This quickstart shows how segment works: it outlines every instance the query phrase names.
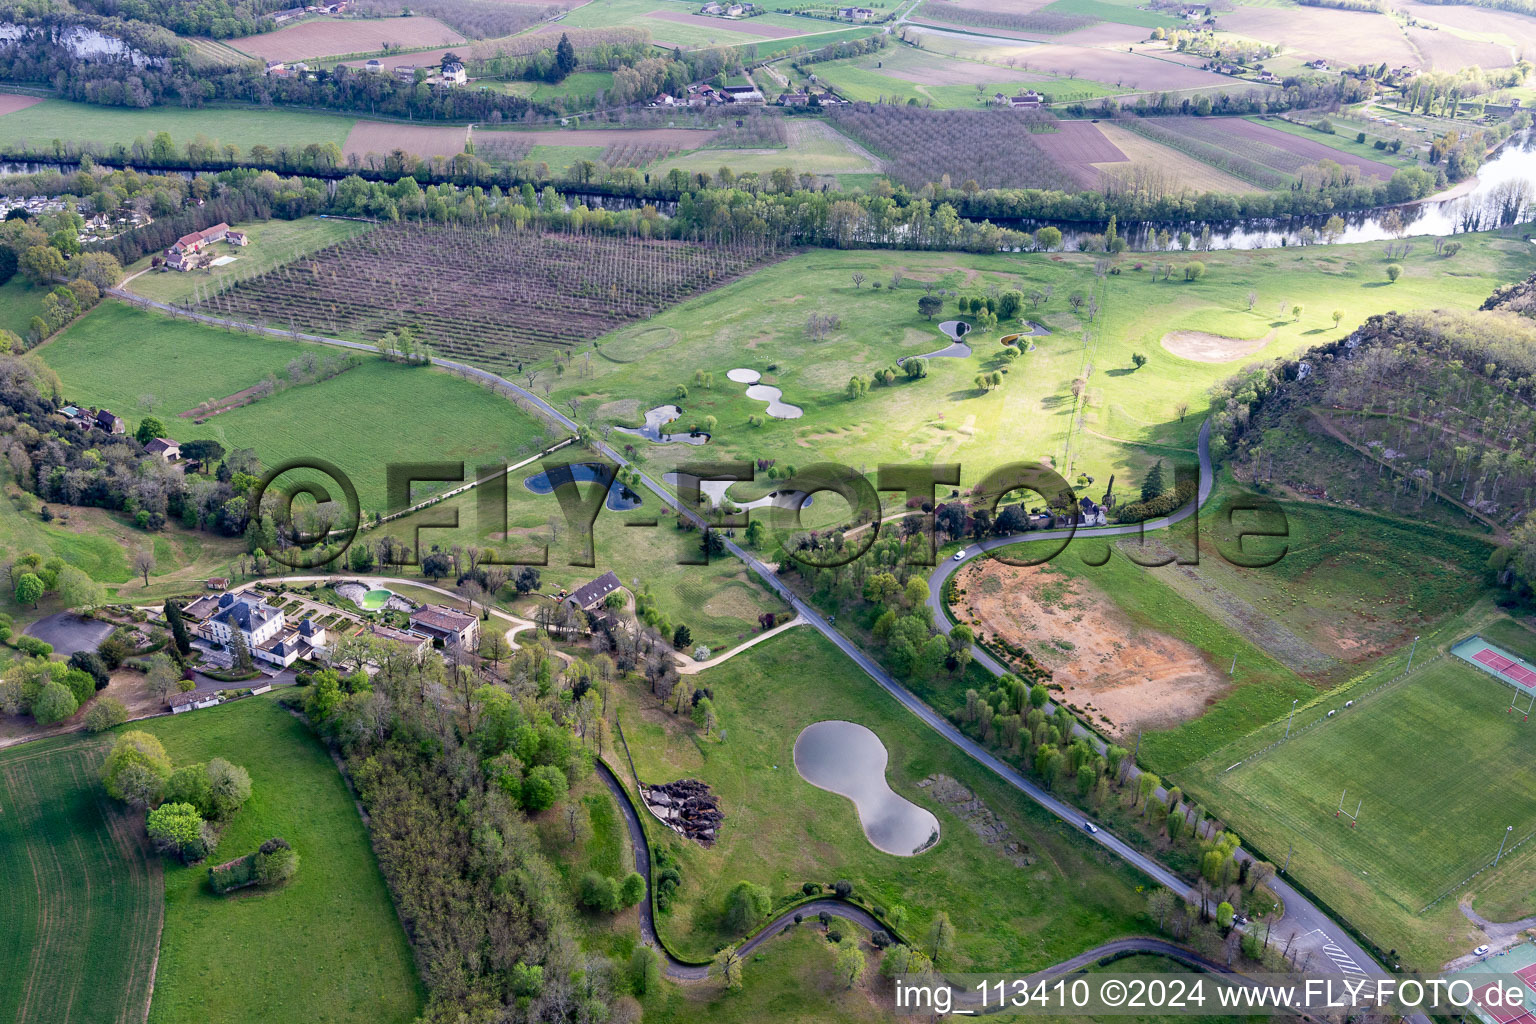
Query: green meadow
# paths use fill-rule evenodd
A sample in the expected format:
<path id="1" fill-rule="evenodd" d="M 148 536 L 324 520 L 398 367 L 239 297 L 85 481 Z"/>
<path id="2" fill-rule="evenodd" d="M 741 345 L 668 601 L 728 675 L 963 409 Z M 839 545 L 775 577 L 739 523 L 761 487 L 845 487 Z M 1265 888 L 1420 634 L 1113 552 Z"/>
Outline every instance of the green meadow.
<path id="1" fill-rule="evenodd" d="M 213 865 L 249 853 L 273 835 L 287 839 L 301 858 L 297 875 L 282 888 L 220 897 L 207 888 L 207 863 L 185 867 L 168 862 L 165 872 L 165 919 L 149 1024 L 216 1021 L 256 1024 L 278 1018 L 373 1024 L 408 1023 L 423 1009 L 425 991 L 415 972 L 411 952 L 352 798 L 327 751 L 305 726 L 268 696 L 178 716 L 133 723 L 159 737 L 176 765 L 223 757 L 249 770 L 253 797 L 232 817 L 208 863 Z"/>

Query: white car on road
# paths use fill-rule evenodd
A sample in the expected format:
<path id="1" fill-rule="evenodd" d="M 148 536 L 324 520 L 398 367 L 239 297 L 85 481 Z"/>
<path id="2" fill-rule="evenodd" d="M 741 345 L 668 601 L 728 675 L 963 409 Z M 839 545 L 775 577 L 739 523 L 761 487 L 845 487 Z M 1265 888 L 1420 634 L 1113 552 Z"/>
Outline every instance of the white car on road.
<path id="1" fill-rule="evenodd" d="M 962 548 L 952 557 L 956 561 L 962 561 L 966 556 L 966 549 Z"/>

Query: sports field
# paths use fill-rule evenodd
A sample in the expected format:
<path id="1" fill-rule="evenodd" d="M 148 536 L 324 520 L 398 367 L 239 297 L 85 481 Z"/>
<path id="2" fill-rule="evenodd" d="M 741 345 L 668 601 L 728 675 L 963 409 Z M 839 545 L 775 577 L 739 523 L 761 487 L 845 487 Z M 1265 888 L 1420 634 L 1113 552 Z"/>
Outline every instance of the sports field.
<path id="1" fill-rule="evenodd" d="M 1536 689 L 1536 672 L 1526 660 L 1489 642 L 1480 636 L 1472 636 L 1451 647 L 1452 654 L 1486 671 L 1501 682 L 1525 691 Z"/>
<path id="2" fill-rule="evenodd" d="M 164 905 L 160 861 L 143 838 L 142 816 L 125 811 L 106 796 L 95 776 L 107 748 L 101 741 L 70 737 L 22 745 L 0 753 L 0 874 L 5 894 L 0 901 L 0 961 L 8 966 L 0 975 L 0 1020 L 21 1024 L 136 1024 L 143 1020 L 151 990 Z"/>
<path id="3" fill-rule="evenodd" d="M 1223 812 L 1225 820 L 1273 861 L 1295 844 L 1292 872 L 1381 945 L 1397 947 L 1420 966 L 1434 966 L 1454 952 L 1465 926 L 1450 932 L 1421 913 L 1445 891 L 1492 861 L 1510 824 L 1510 853 L 1534 830 L 1536 796 L 1526 771 L 1536 726 L 1508 713 L 1509 688 L 1453 656 L 1429 661 L 1403 681 L 1344 709 L 1342 699 L 1325 706 L 1338 714 L 1296 732 L 1289 741 L 1237 768 L 1225 756 L 1205 761 L 1176 781 Z M 1341 800 L 1347 813 L 1359 806 L 1358 825 L 1338 813 Z M 1437 908 L 1455 919 L 1454 898 Z M 1435 651 L 1421 643 L 1418 657 L 1429 659 Z"/>

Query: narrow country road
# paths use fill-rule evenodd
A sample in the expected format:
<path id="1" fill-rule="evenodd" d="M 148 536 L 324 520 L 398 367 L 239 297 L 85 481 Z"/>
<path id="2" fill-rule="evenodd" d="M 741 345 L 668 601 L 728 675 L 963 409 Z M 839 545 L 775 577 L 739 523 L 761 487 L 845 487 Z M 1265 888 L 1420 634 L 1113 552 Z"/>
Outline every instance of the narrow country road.
<path id="1" fill-rule="evenodd" d="M 1085 815 L 1045 791 L 964 734 L 905 687 L 777 578 L 774 572 L 732 540 L 725 539 L 725 548 L 760 578 L 803 619 L 819 631 L 899 703 L 941 737 L 1083 835 L 1182 897 L 1195 886 L 1101 827 L 1093 835 L 1081 830 Z M 1320 909 L 1277 875 L 1268 884 L 1284 903 L 1283 934 L 1294 936 L 1293 951 L 1306 954 L 1306 968 L 1356 976 L 1384 973 L 1368 953 Z M 1214 483 L 1209 451 L 1210 421 L 1200 428 L 1198 446 L 1200 477 L 1196 500 L 1165 518 L 1142 524 L 1082 530 L 1083 536 L 1119 536 L 1168 527 L 1195 514 L 1209 497 Z M 537 395 L 494 373 L 454 361 L 433 357 L 432 363 L 517 397 L 547 418 L 574 434 L 581 432 L 580 425 Z M 374 353 L 375 346 L 316 335 L 285 331 L 181 310 L 116 289 L 109 290 L 115 297 L 206 323 Z M 695 510 L 686 507 L 650 475 L 636 469 L 639 482 L 679 515 L 701 527 L 707 525 Z M 1059 539 L 1070 531 L 1035 531 L 1008 537 L 992 538 L 977 545 L 985 551 L 1026 540 Z M 634 469 L 627 460 L 601 440 L 591 438 L 590 447 L 621 467 Z M 996 675 L 1006 670 L 984 652 L 976 652 L 978 662 Z M 929 603 L 941 601 L 942 576 L 937 585 L 931 577 Z M 934 573 L 935 577 L 946 568 L 951 572 L 964 562 L 951 562 Z M 1415 1024 L 1429 1024 L 1423 1014 L 1408 1017 Z M 946 622 L 942 607 L 937 607 L 935 623 Z"/>

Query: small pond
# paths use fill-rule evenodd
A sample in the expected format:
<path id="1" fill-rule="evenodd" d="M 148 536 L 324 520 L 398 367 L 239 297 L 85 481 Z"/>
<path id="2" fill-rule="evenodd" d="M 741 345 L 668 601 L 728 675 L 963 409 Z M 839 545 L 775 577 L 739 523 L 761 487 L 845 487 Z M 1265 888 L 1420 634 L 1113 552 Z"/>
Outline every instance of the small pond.
<path id="1" fill-rule="evenodd" d="M 797 737 L 793 753 L 796 770 L 810 784 L 849 798 L 854 804 L 867 839 L 879 850 L 897 856 L 913 856 L 938 843 L 940 823 L 932 813 L 895 793 L 885 780 L 888 752 L 876 733 L 863 726 L 846 721 L 830 720 L 810 724 Z"/>
<path id="2" fill-rule="evenodd" d="M 605 504 L 608 509 L 615 511 L 624 511 L 639 507 L 642 503 L 641 496 L 626 485 L 615 480 L 612 467 L 599 463 L 578 463 L 557 469 L 553 475 L 547 471 L 525 478 L 523 485 L 536 494 L 551 494 L 559 486 L 569 483 L 611 483 Z"/>
<path id="3" fill-rule="evenodd" d="M 961 340 L 970 332 L 971 325 L 963 321 L 953 320 L 940 323 L 937 328 L 946 336 L 952 339 L 952 343 L 944 348 L 916 356 L 915 358 L 929 359 L 938 358 L 968 358 L 972 353 L 972 348 Z M 904 356 L 896 361 L 900 365 L 913 356 Z"/>
<path id="4" fill-rule="evenodd" d="M 705 431 L 662 434 L 662 427 L 678 419 L 682 414 L 681 408 L 675 405 L 662 405 L 646 411 L 644 425 L 638 428 L 619 426 L 614 428 L 619 432 L 642 437 L 658 443 L 684 443 L 694 445 L 703 445 L 709 441 L 710 435 Z"/>

